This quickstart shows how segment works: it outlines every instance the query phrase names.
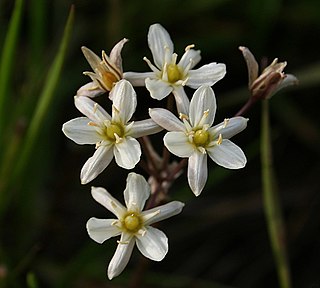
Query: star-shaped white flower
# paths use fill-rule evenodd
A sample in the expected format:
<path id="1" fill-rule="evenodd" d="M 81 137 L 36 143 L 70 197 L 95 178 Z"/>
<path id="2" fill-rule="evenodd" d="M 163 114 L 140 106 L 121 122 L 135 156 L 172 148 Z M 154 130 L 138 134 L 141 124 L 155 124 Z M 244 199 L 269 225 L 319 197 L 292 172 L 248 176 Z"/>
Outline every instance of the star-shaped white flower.
<path id="1" fill-rule="evenodd" d="M 148 44 L 153 56 L 154 65 L 145 57 L 144 59 L 148 64 L 152 71 L 144 73 L 130 72 L 124 73 L 124 78 L 128 79 L 134 86 L 146 86 L 153 98 L 160 100 L 166 97 L 172 92 L 175 98 L 178 112 L 188 114 L 189 101 L 183 87 L 185 85 L 190 87 L 196 89 L 203 85 L 211 86 L 224 77 L 226 70 L 225 64 L 211 63 L 203 66 L 198 69 L 193 69 L 199 62 L 201 58 L 199 50 L 192 49 L 195 45 L 190 45 L 186 47 L 185 52 L 177 64 L 177 55 L 174 51 L 174 46 L 169 34 L 160 24 L 154 24 L 150 26 L 148 36 Z"/>
<path id="2" fill-rule="evenodd" d="M 98 96 L 108 91 L 111 91 L 114 86 L 116 82 L 120 81 L 123 77 L 123 73 L 121 53 L 123 46 L 128 40 L 124 38 L 115 45 L 111 51 L 109 56 L 102 50 L 102 59 L 98 56 L 91 50 L 84 46 L 81 48 L 84 55 L 91 67 L 94 72 L 85 72 L 82 74 L 88 75 L 93 81 L 82 86 L 77 92 L 77 96 L 82 96 L 93 97 Z"/>
<path id="3" fill-rule="evenodd" d="M 141 154 L 140 144 L 135 138 L 159 132 L 163 129 L 159 126 L 150 118 L 145 120 L 129 122 L 136 108 L 137 103 L 136 94 L 131 84 L 125 80 L 120 80 L 115 86 L 111 92 L 113 100 L 112 111 L 112 117 L 99 105 L 88 97 L 79 96 L 75 96 L 75 104 L 79 111 L 83 113 L 86 117 L 80 117 L 69 121 L 64 124 L 62 130 L 66 136 L 78 144 L 96 144 L 96 150 L 94 154 L 84 165 L 81 171 L 81 180 L 82 184 L 88 183 L 100 174 L 109 164 L 115 155 L 116 164 L 126 169 L 132 169 L 139 162 Z"/>
<path id="4" fill-rule="evenodd" d="M 246 158 L 243 152 L 239 147 L 228 139 L 246 128 L 247 124 L 247 119 L 240 117 L 235 117 L 228 119 L 218 125 L 212 126 L 216 111 L 216 100 L 213 90 L 208 86 L 202 86 L 196 90 L 190 103 L 189 115 L 180 114 L 180 120 L 168 110 L 160 108 L 150 109 L 149 114 L 153 120 L 168 131 L 164 137 L 164 143 L 170 152 L 180 157 L 188 157 L 188 180 L 190 188 L 196 196 L 199 196 L 205 185 L 207 178 L 207 154 L 215 162 L 219 165 L 231 169 L 236 169 L 244 167 L 246 163 Z"/>
<path id="5" fill-rule="evenodd" d="M 149 259 L 156 261 L 160 261 L 164 258 L 168 251 L 168 240 L 166 235 L 161 231 L 149 225 L 180 213 L 184 205 L 181 201 L 173 201 L 161 206 L 144 211 L 142 211 L 146 201 L 150 195 L 150 187 L 147 182 L 142 176 L 135 173 L 128 173 L 126 188 L 124 192 L 124 196 L 126 207 L 113 197 L 103 188 L 98 188 L 92 187 L 92 195 L 94 199 L 114 214 L 118 219 L 104 219 L 90 218 L 87 223 L 87 230 L 90 237 L 96 242 L 101 243 L 110 238 L 121 235 L 116 251 L 109 265 L 107 274 L 110 280 L 120 274 L 126 266 L 130 258 L 135 243 L 142 254 Z"/>

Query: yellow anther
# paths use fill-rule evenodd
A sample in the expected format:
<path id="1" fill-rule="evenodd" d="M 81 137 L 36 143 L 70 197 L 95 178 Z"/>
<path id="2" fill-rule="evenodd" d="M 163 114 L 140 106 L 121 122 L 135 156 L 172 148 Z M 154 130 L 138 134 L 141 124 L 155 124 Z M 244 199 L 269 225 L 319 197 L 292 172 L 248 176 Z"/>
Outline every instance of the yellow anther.
<path id="1" fill-rule="evenodd" d="M 87 123 L 89 124 L 87 125 L 92 126 L 96 126 L 94 127 L 100 126 L 94 122 L 91 121 Z"/>
<path id="2" fill-rule="evenodd" d="M 120 244 L 126 245 L 129 244 L 129 241 L 123 241 L 117 240 L 117 243 Z"/>
<path id="3" fill-rule="evenodd" d="M 193 44 L 189 44 L 191 45 L 186 46 L 185 51 L 187 51 L 195 47 L 195 45 Z"/>
<path id="4" fill-rule="evenodd" d="M 220 145 L 222 143 L 223 139 L 221 134 L 220 133 L 217 141 L 217 144 Z"/>
<path id="5" fill-rule="evenodd" d="M 230 120 L 231 119 L 228 118 L 224 119 L 224 123 L 223 128 L 225 128 L 228 124 Z"/>
<path id="6" fill-rule="evenodd" d="M 180 113 L 179 112 L 179 117 L 182 121 L 184 119 L 188 120 L 189 118 L 186 114 Z"/>
<path id="7" fill-rule="evenodd" d="M 93 108 L 93 112 L 96 113 L 98 106 L 98 105 L 99 104 L 95 103 Z"/>

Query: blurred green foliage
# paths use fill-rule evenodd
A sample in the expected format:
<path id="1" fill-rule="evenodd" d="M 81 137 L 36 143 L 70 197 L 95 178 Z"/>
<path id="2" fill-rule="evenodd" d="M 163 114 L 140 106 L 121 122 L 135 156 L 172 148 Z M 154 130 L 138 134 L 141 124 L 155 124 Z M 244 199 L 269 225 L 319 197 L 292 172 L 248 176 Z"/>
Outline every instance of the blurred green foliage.
<path id="1" fill-rule="evenodd" d="M 115 238 L 100 246 L 87 236 L 85 225 L 88 218 L 92 216 L 106 218 L 108 212 L 92 199 L 89 185 L 81 186 L 79 178 L 80 168 L 93 151 L 91 146 L 79 146 L 68 140 L 61 131 L 62 123 L 81 115 L 74 106 L 73 99 L 77 89 L 89 80 L 81 73 L 89 69 L 80 49 L 83 44 L 99 54 L 101 50 L 109 51 L 117 41 L 125 37 L 129 39 L 122 53 L 124 71 L 147 71 L 148 67 L 142 58 L 151 56 L 146 39 L 149 25 L 158 22 L 168 30 L 175 44 L 176 52 L 181 56 L 186 45 L 194 43 L 201 52 L 203 65 L 213 61 L 227 63 L 227 76 L 214 86 L 218 104 L 217 122 L 234 115 L 247 99 L 247 70 L 238 46 L 248 46 L 259 61 L 266 57 L 270 63 L 275 57 L 289 63 L 285 71 L 296 75 L 300 81 L 300 86 L 280 92 L 270 102 L 270 115 L 274 162 L 287 234 L 293 287 L 316 287 L 320 285 L 318 260 L 320 256 L 319 234 L 320 222 L 319 148 L 320 140 L 317 99 L 319 95 L 320 71 L 319 43 L 320 31 L 320 2 L 313 0 L 300 1 L 216 0 L 159 0 L 78 0 L 22 1 L 0 0 L 0 200 L 0 287 L 133 287 L 142 260 L 136 249 L 123 275 L 111 281 L 107 280 L 105 270 L 116 247 Z M 187 204 L 182 214 L 161 224 L 169 239 L 169 253 L 161 263 L 142 262 L 146 269 L 141 287 L 176 287 L 251 288 L 278 287 L 277 278 L 263 213 L 259 149 L 261 111 L 259 104 L 246 115 L 250 119 L 248 128 L 233 139 L 248 155 L 247 167 L 238 171 L 228 171 L 210 163 L 210 173 L 207 185 L 200 197 L 196 199 L 186 185 L 186 174 L 182 175 L 172 188 L 172 198 L 182 200 Z M 127 172 L 112 164 L 91 185 L 104 187 L 121 200 Z M 159 103 L 151 99 L 143 88 L 138 88 L 138 117 L 145 117 L 148 107 L 158 107 Z M 65 28 L 72 3 L 74 7 L 74 23 Z M 161 143 L 161 135 L 154 141 Z"/>

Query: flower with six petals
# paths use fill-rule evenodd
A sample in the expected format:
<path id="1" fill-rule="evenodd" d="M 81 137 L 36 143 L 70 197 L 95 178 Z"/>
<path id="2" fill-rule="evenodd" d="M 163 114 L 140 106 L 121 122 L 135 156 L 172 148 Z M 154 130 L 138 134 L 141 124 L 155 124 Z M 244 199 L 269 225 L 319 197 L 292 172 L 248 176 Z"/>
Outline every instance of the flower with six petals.
<path id="1" fill-rule="evenodd" d="M 118 219 L 106 219 L 90 218 L 87 223 L 87 230 L 90 237 L 96 242 L 101 243 L 110 238 L 121 235 L 116 251 L 108 267 L 107 273 L 110 280 L 119 275 L 127 265 L 133 250 L 135 243 L 143 255 L 148 258 L 155 261 L 160 261 L 164 258 L 168 251 L 168 240 L 165 234 L 160 230 L 150 226 L 153 223 L 163 220 L 180 213 L 184 205 L 182 202 L 174 201 L 168 203 L 142 212 L 146 201 L 150 195 L 150 187 L 147 182 L 142 176 L 132 172 L 128 174 L 126 188 L 124 192 L 124 196 L 126 207 L 113 197 L 103 188 L 98 188 L 92 187 L 92 195 L 94 199 L 114 214 Z"/>
<path id="2" fill-rule="evenodd" d="M 75 104 L 79 111 L 83 113 L 86 117 L 81 117 L 73 119 L 65 123 L 62 129 L 66 136 L 78 144 L 96 144 L 96 150 L 93 156 L 88 159 L 81 171 L 81 183 L 85 184 L 91 181 L 104 170 L 115 156 L 116 163 L 121 167 L 127 169 L 133 169 L 140 159 L 141 153 L 140 144 L 135 138 L 156 133 L 162 130 L 151 118 L 139 121 L 129 121 L 135 111 L 137 103 L 136 94 L 131 84 L 127 80 L 122 80 L 118 82 L 110 93 L 113 99 L 112 112 L 112 117 L 98 104 L 89 98 L 81 96 L 75 96 Z"/>
<path id="3" fill-rule="evenodd" d="M 144 59 L 153 72 L 140 73 L 136 72 L 128 72 L 124 73 L 124 78 L 129 80 L 135 86 L 146 86 L 151 95 L 151 97 L 160 100 L 166 97 L 172 92 L 175 98 L 178 112 L 184 113 L 188 113 L 189 104 L 189 100 L 184 90 L 183 86 L 187 86 L 196 89 L 203 85 L 211 86 L 224 77 L 226 71 L 225 64 L 211 63 L 203 66 L 198 69 L 193 69 L 199 62 L 201 58 L 199 50 L 192 49 L 195 45 L 190 45 L 186 47 L 185 52 L 177 64 L 177 55 L 174 51 L 174 46 L 169 34 L 160 24 L 154 24 L 150 26 L 148 36 L 148 44 L 153 56 L 154 65 L 145 57 Z"/>
<path id="4" fill-rule="evenodd" d="M 231 169 L 243 168 L 246 163 L 246 158 L 243 152 L 239 147 L 228 139 L 245 129 L 247 125 L 247 119 L 240 117 L 235 117 L 228 119 L 218 125 L 212 126 L 216 111 L 216 100 L 213 90 L 208 86 L 202 86 L 196 90 L 190 103 L 189 115 L 180 113 L 180 120 L 173 114 L 169 111 L 161 108 L 149 109 L 149 114 L 153 120 L 168 131 L 164 137 L 164 143 L 170 152 L 180 157 L 188 157 L 188 180 L 190 188 L 196 196 L 199 196 L 205 185 L 207 178 L 207 155 L 220 166 Z"/>
<path id="5" fill-rule="evenodd" d="M 102 50 L 102 59 L 98 56 L 91 50 L 84 46 L 81 48 L 84 55 L 91 67 L 94 72 L 84 72 L 84 74 L 90 77 L 92 81 L 82 86 L 77 92 L 77 96 L 82 96 L 93 97 L 98 96 L 108 91 L 111 91 L 115 84 L 123 78 L 123 74 L 121 52 L 123 45 L 128 41 L 125 37 L 124 39 L 118 42 L 111 51 L 109 56 Z"/>

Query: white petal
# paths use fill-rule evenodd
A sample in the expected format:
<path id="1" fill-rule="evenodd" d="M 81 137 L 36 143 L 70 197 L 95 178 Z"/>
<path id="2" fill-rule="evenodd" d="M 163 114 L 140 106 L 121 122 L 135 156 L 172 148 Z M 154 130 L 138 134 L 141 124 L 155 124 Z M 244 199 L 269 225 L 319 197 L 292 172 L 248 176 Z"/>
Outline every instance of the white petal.
<path id="1" fill-rule="evenodd" d="M 75 96 L 74 99 L 76 108 L 94 122 L 98 123 L 102 123 L 106 120 L 111 120 L 111 117 L 99 104 L 87 97 L 79 96 Z"/>
<path id="2" fill-rule="evenodd" d="M 189 113 L 189 110 L 190 102 L 187 95 L 186 94 L 183 86 L 181 85 L 177 86 L 174 86 L 172 93 L 173 93 L 175 100 L 178 113 L 182 113 L 186 115 L 190 114 Z"/>
<path id="3" fill-rule="evenodd" d="M 169 34 L 160 24 L 154 24 L 150 26 L 148 34 L 148 44 L 153 56 L 154 62 L 159 68 L 162 68 L 164 64 L 165 54 L 166 53 L 165 48 L 169 49 L 169 53 L 172 54 L 173 52 L 173 44 Z"/>
<path id="4" fill-rule="evenodd" d="M 190 157 L 194 151 L 194 147 L 188 140 L 188 138 L 184 132 L 169 132 L 165 134 L 164 139 L 164 143 L 168 150 L 175 155 L 179 156 L 180 157 Z"/>
<path id="5" fill-rule="evenodd" d="M 62 130 L 65 135 L 70 139 L 77 143 L 78 144 L 94 144 L 102 140 L 100 136 L 95 129 L 96 128 L 87 124 L 91 121 L 86 117 L 80 117 L 71 120 L 63 124 Z"/>
<path id="6" fill-rule="evenodd" d="M 104 91 L 106 90 L 101 89 L 97 83 L 93 81 L 84 85 L 77 90 L 77 92 L 76 96 L 83 96 L 87 97 L 92 98 L 96 97 L 106 92 Z"/>
<path id="7" fill-rule="evenodd" d="M 114 107 L 119 111 L 119 116 L 122 122 L 123 123 L 127 123 L 131 118 L 136 109 L 137 101 L 136 94 L 132 86 L 128 81 L 123 79 L 123 80 L 118 81 L 110 93 L 110 99 L 112 99 Z"/>
<path id="8" fill-rule="evenodd" d="M 168 110 L 161 108 L 156 108 L 152 109 L 149 109 L 149 114 L 152 119 L 152 120 L 165 129 L 169 131 L 185 131 L 185 127 L 182 121 L 181 121 L 172 113 Z"/>
<path id="9" fill-rule="evenodd" d="M 155 79 L 147 78 L 145 81 L 146 87 L 150 93 L 150 96 L 155 99 L 160 100 L 164 99 L 166 97 L 171 93 L 173 89 L 168 83 L 163 81 L 159 79 Z"/>
<path id="10" fill-rule="evenodd" d="M 146 230 L 146 234 L 145 232 L 142 237 L 142 235 L 137 235 L 136 238 L 136 243 L 138 248 L 143 255 L 148 258 L 155 261 L 160 261 L 164 258 L 168 251 L 168 239 L 165 234 L 161 231 L 157 229 L 147 225 Z"/>
<path id="11" fill-rule="evenodd" d="M 111 224 L 113 224 L 115 220 L 116 219 L 100 219 L 92 217 L 88 220 L 86 225 L 87 231 L 90 237 L 91 238 L 95 241 L 101 244 L 102 243 L 112 237 L 117 236 L 121 234 L 121 230 L 116 226 Z"/>
<path id="12" fill-rule="evenodd" d="M 145 82 L 146 78 L 156 78 L 156 76 L 154 72 L 126 72 L 123 74 L 123 78 L 127 80 L 134 86 L 145 86 Z"/>
<path id="13" fill-rule="evenodd" d="M 162 205 L 142 212 L 142 216 L 144 219 L 144 224 L 146 225 L 150 225 L 154 223 L 158 222 L 176 215 L 180 213 L 185 204 L 181 202 L 177 201 L 173 201 Z M 151 218 L 150 215 L 155 215 Z"/>
<path id="14" fill-rule="evenodd" d="M 188 73 L 188 80 L 186 84 L 188 86 L 194 89 L 198 88 L 202 85 L 206 85 L 211 86 L 213 85 L 224 77 L 226 73 L 226 68 L 225 64 L 219 63 L 220 64 L 215 63 L 211 63 L 201 67 L 198 69 L 194 70 L 190 70 Z"/>
<path id="15" fill-rule="evenodd" d="M 80 179 L 81 177 L 81 182 L 82 184 L 86 184 L 93 180 L 94 179 L 108 166 L 111 161 L 113 157 L 113 153 L 111 147 L 111 145 L 107 146 L 103 145 L 98 147 L 92 157 L 89 158 L 84 165 L 81 170 Z"/>
<path id="16" fill-rule="evenodd" d="M 200 52 L 200 50 L 188 49 L 187 50 L 182 56 L 178 64 L 178 66 L 182 68 L 183 71 L 187 66 L 188 66 L 191 61 L 192 64 L 187 68 L 191 69 L 199 63 L 201 59 Z"/>
<path id="17" fill-rule="evenodd" d="M 116 44 L 113 48 L 110 53 L 110 59 L 112 63 L 114 63 L 117 68 L 122 72 L 122 61 L 121 52 L 125 43 L 128 42 L 128 39 L 124 38 Z"/>
<path id="18" fill-rule="evenodd" d="M 229 140 L 228 139 L 224 139 L 220 145 L 216 145 L 207 149 L 207 151 L 211 159 L 219 165 L 226 168 L 231 169 L 236 169 L 243 168 L 245 165 L 247 160 L 245 155 L 241 149 L 241 148 Z"/>
<path id="19" fill-rule="evenodd" d="M 109 264 L 108 269 L 108 277 L 110 280 L 117 276 L 123 271 L 127 264 L 131 256 L 132 252 L 135 242 L 133 238 L 128 241 L 129 240 L 124 240 L 123 234 L 122 234 L 118 245 L 115 253 Z"/>
<path id="20" fill-rule="evenodd" d="M 143 136 L 148 135 L 154 134 L 159 132 L 164 129 L 151 119 L 144 119 L 146 120 L 136 121 L 134 122 L 131 127 L 128 135 L 129 135 L 134 138 L 138 138 Z"/>
<path id="21" fill-rule="evenodd" d="M 209 129 L 209 133 L 211 134 L 215 134 L 215 130 L 217 130 L 217 134 L 221 134 L 223 139 L 229 139 L 243 130 L 247 127 L 247 125 L 248 119 L 240 116 L 236 116 L 238 117 L 233 117 L 229 119 L 228 120 L 226 127 L 222 127 L 225 126 L 225 122 L 223 122 Z"/>
<path id="22" fill-rule="evenodd" d="M 130 169 L 134 168 L 137 163 L 139 162 L 141 154 L 141 150 L 139 142 L 135 139 L 131 137 L 127 137 L 122 139 L 120 143 L 115 144 L 114 148 L 114 152 L 115 158 L 117 165 L 121 167 L 126 169 Z"/>
<path id="23" fill-rule="evenodd" d="M 88 48 L 84 46 L 82 46 L 81 49 L 84 55 L 91 67 L 93 71 L 96 71 L 96 67 L 100 65 L 101 61 L 102 61 L 100 57 L 96 55 L 93 51 Z"/>
<path id="24" fill-rule="evenodd" d="M 198 151 L 194 153 L 193 153 L 189 159 L 188 162 L 188 179 L 189 185 L 195 196 L 199 196 L 203 189 L 207 180 L 207 155 Z"/>
<path id="25" fill-rule="evenodd" d="M 115 198 L 105 189 L 101 187 L 92 187 L 91 190 L 92 197 L 100 204 L 102 205 L 116 216 L 117 216 L 118 219 L 123 217 L 123 216 L 127 211 L 127 209 Z"/>
<path id="26" fill-rule="evenodd" d="M 207 86 L 202 86 L 196 90 L 191 100 L 190 105 L 190 109 L 189 114 L 190 118 L 190 122 L 193 127 L 197 127 L 198 126 L 200 121 L 203 117 L 204 116 L 204 112 L 208 113 L 206 119 L 205 118 L 205 124 L 209 124 L 209 126 L 211 126 L 214 120 L 215 115 L 216 111 L 216 99 L 213 91 L 211 87 Z M 204 124 L 204 123 L 201 123 L 201 127 Z"/>
<path id="27" fill-rule="evenodd" d="M 126 188 L 124 192 L 124 197 L 125 201 L 128 211 L 133 211 L 140 212 L 142 211 L 146 201 L 149 198 L 150 194 L 150 187 L 144 177 L 138 174 L 132 172 L 128 174 Z"/>

